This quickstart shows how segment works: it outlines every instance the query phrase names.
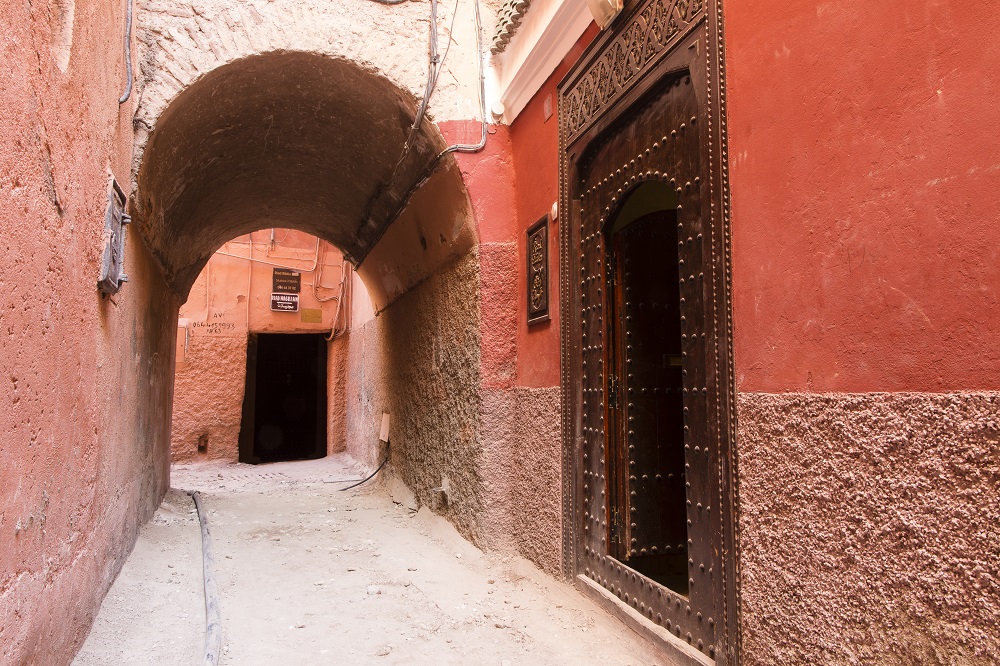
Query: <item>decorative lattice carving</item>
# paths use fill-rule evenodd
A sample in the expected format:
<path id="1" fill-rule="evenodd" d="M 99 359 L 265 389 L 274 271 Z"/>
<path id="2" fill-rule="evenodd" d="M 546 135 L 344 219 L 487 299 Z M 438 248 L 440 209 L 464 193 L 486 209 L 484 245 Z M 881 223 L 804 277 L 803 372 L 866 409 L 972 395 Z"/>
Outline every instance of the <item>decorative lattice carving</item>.
<path id="1" fill-rule="evenodd" d="M 704 7 L 704 0 L 657 0 L 633 16 L 616 39 L 565 94 L 567 133 L 570 141 L 603 109 L 637 80 L 639 76 L 656 62 L 658 58 L 694 24 L 698 22 Z"/>

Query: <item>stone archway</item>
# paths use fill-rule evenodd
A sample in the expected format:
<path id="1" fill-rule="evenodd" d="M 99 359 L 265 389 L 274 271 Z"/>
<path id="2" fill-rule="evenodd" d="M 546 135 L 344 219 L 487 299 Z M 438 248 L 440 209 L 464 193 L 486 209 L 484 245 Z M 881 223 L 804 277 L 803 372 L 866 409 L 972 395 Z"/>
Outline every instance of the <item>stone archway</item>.
<path id="1" fill-rule="evenodd" d="M 242 58 L 201 77 L 164 109 L 148 138 L 137 172 L 134 205 L 137 228 L 176 292 L 184 296 L 212 252 L 226 240 L 257 228 L 281 225 L 305 231 L 336 244 L 359 269 L 380 309 L 435 271 L 439 266 L 466 253 L 476 242 L 470 207 L 459 172 L 451 158 L 437 159 L 446 146 L 436 126 L 425 118 L 404 153 L 417 108 L 413 99 L 387 80 L 344 60 L 300 52 L 278 52 Z"/>
<path id="2" fill-rule="evenodd" d="M 481 542 L 484 532 L 480 397 L 480 264 L 472 208 L 461 173 L 436 125 L 426 118 L 403 152 L 418 107 L 413 97 L 390 81 L 348 60 L 310 53 L 276 52 L 243 57 L 199 78 L 163 109 L 138 161 L 132 205 L 135 231 L 160 267 L 175 309 L 212 253 L 228 239 L 257 229 L 280 226 L 310 233 L 337 246 L 355 263 L 380 316 L 339 343 L 348 400 L 348 451 L 354 439 L 364 459 L 377 453 L 380 416 L 391 413 L 392 467 L 423 503 L 435 506 L 471 538 Z M 436 488 L 449 487 L 448 502 L 439 503 Z"/>

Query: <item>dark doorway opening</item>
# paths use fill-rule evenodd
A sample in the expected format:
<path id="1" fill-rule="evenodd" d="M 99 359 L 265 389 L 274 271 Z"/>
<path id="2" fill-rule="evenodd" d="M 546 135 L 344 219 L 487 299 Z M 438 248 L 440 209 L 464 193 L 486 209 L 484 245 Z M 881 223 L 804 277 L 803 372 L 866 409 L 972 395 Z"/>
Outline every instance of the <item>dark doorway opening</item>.
<path id="1" fill-rule="evenodd" d="M 251 334 L 248 340 L 246 387 L 240 436 L 240 462 L 255 463 L 323 458 L 326 454 L 327 348 L 325 336 L 316 334 Z"/>
<path id="2" fill-rule="evenodd" d="M 634 190 L 608 227 L 607 297 L 608 319 L 608 435 L 611 464 L 609 468 L 610 540 L 612 555 L 647 577 L 685 596 L 688 592 L 688 566 L 684 429 L 683 364 L 677 236 L 676 195 L 660 182 L 646 182 Z"/>

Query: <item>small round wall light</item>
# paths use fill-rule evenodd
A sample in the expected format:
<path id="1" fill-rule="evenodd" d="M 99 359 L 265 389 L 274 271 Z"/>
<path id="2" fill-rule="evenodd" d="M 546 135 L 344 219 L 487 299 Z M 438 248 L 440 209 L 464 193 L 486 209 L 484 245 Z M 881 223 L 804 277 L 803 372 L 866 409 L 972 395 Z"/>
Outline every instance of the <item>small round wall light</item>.
<path id="1" fill-rule="evenodd" d="M 622 10 L 623 6 L 623 0 L 587 0 L 589 8 L 593 16 L 595 21 L 602 30 L 609 26 Z"/>

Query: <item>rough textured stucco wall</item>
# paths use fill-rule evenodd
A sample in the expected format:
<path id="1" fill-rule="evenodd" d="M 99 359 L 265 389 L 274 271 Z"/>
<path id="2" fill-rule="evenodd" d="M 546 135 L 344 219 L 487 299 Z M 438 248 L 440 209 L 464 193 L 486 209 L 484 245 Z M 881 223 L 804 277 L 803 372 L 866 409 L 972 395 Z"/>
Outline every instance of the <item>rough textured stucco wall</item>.
<path id="1" fill-rule="evenodd" d="M 512 389 L 483 388 L 482 393 L 481 412 L 483 437 L 482 458 L 485 522 L 488 527 L 487 544 L 498 549 L 519 553 L 553 575 L 561 573 L 561 443 L 559 423 L 560 396 L 558 387 L 546 388 L 516 387 Z"/>
<path id="2" fill-rule="evenodd" d="M 345 368 L 345 381 L 343 391 L 345 398 L 345 414 L 342 427 L 346 451 L 351 457 L 373 468 L 378 465 L 384 453 L 378 443 L 379 430 L 382 412 L 387 411 L 387 401 L 384 394 L 383 369 L 384 360 L 381 354 L 381 339 L 384 334 L 381 318 L 375 318 L 331 342 L 328 353 L 328 365 L 339 364 Z"/>
<path id="3" fill-rule="evenodd" d="M 171 462 L 190 462 L 198 460 L 224 460 L 235 462 L 239 459 L 238 450 L 246 376 L 247 340 L 245 331 L 242 336 L 220 335 L 191 336 L 186 354 L 187 362 L 178 364 L 175 374 L 175 394 L 172 413 Z M 197 447 L 202 436 L 207 442 L 206 451 L 200 454 Z"/>
<path id="4" fill-rule="evenodd" d="M 988 3 L 912 2 L 777 2 L 725 3 L 734 277 L 734 310 L 742 548 L 744 659 L 751 663 L 996 663 L 1000 658 L 996 634 L 1000 593 L 997 580 L 998 455 L 995 394 L 977 392 L 1000 388 L 1000 353 L 993 341 L 1000 318 L 1000 268 L 993 199 L 1000 181 L 996 158 L 1000 141 L 989 129 L 1000 119 L 994 99 L 1000 48 L 995 40 L 970 38 L 1000 27 L 1000 10 Z"/>
<path id="5" fill-rule="evenodd" d="M 124 81 L 124 3 L 99 1 L 88 3 L 0 3 L 0 56 L 5 64 L 0 70 L 0 253 L 0 565 L 0 664 L 66 663 L 81 643 L 102 599 L 133 544 L 139 525 L 150 516 L 168 484 L 169 422 L 157 415 L 168 413 L 172 389 L 173 317 L 175 305 L 134 235 L 127 236 L 126 268 L 132 280 L 114 300 L 103 300 L 96 291 L 109 173 L 114 172 L 127 189 L 131 149 L 131 103 L 118 107 Z"/>
<path id="6" fill-rule="evenodd" d="M 561 465 L 558 390 L 552 387 L 526 388 L 544 376 L 544 368 L 558 365 L 558 345 L 547 349 L 543 344 L 528 344 L 520 334 L 526 326 L 526 303 L 523 291 L 525 264 L 519 253 L 527 225 L 522 226 L 518 214 L 522 194 L 518 177 L 530 182 L 532 175 L 517 172 L 512 131 L 505 127 L 492 127 L 485 152 L 475 156 L 461 156 L 459 163 L 475 211 L 479 238 L 479 327 L 481 336 L 479 414 L 482 455 L 479 463 L 482 488 L 482 545 L 521 554 L 551 573 L 559 573 L 561 540 Z M 458 133 L 458 123 L 445 123 L 441 130 L 446 136 Z M 557 259 L 551 263 L 553 283 L 557 284 Z M 545 182 L 544 170 L 532 173 L 536 179 Z M 554 239 L 559 229 L 553 224 L 549 231 Z M 539 159 L 544 161 L 543 146 L 537 146 Z"/>
<path id="7" fill-rule="evenodd" d="M 742 516 L 742 596 L 744 664 L 996 664 L 1000 658 L 1000 486 L 1000 394 L 899 394 L 741 394 L 738 404 Z"/>
<path id="8" fill-rule="evenodd" d="M 459 530 L 477 542 L 482 542 L 482 470 L 480 466 L 481 442 L 479 435 L 479 396 L 480 338 L 478 304 L 479 283 L 478 254 L 473 252 L 427 280 L 391 306 L 378 317 L 385 333 L 381 338 L 386 406 L 392 418 L 390 433 L 395 471 L 414 492 L 421 503 L 429 505 L 450 519 Z M 449 488 L 446 506 L 440 503 L 431 489 L 444 486 L 445 479 Z"/>
<path id="9" fill-rule="evenodd" d="M 978 37 L 1000 29 L 1000 7 L 996 3 L 832 1 L 726 2 L 725 6 L 733 233 L 735 345 L 738 388 L 748 391 L 940 391 L 1000 388 L 1000 270 L 1000 233 L 996 224 L 995 194 L 1000 185 L 1000 134 L 991 130 L 1000 123 L 1000 80 L 993 74 L 1000 65 L 1000 41 Z"/>
<path id="10" fill-rule="evenodd" d="M 347 380 L 348 366 L 348 340 L 349 332 L 345 332 L 329 343 L 327 353 L 327 394 L 328 398 L 327 450 L 328 454 L 347 451 L 348 408 Z"/>
<path id="11" fill-rule="evenodd" d="M 520 553 L 553 574 L 559 572 L 561 522 L 559 412 L 558 388 L 520 388 L 512 385 L 513 349 L 489 350 L 486 322 L 512 317 L 508 301 L 513 298 L 511 282 L 499 267 L 509 269 L 515 255 L 509 243 L 489 243 L 427 280 L 377 316 L 330 344 L 330 367 L 344 366 L 346 451 L 373 468 L 384 454 L 376 444 L 382 410 L 391 413 L 392 469 L 414 491 L 418 501 L 449 517 L 467 537 L 484 547 Z M 446 481 L 449 488 L 445 504 L 438 490 Z M 492 363 L 481 359 L 488 355 L 495 357 Z M 492 260 L 483 256 L 494 251 Z"/>
<path id="12" fill-rule="evenodd" d="M 478 255 L 473 251 L 460 260 L 444 268 L 400 298 L 379 315 L 331 343 L 330 363 L 346 365 L 346 450 L 353 457 L 374 468 L 385 453 L 377 442 L 382 412 L 391 414 L 390 436 L 393 469 L 414 492 L 420 502 L 449 517 L 466 536 L 481 541 L 481 494 L 478 396 L 479 380 Z M 446 477 L 450 488 L 448 504 L 442 504 L 433 488 L 439 488 Z"/>

